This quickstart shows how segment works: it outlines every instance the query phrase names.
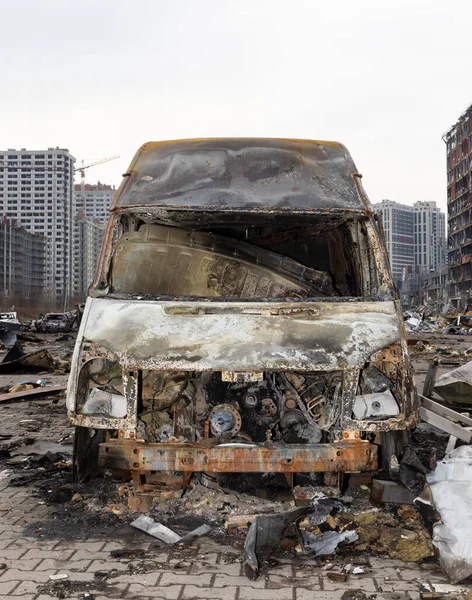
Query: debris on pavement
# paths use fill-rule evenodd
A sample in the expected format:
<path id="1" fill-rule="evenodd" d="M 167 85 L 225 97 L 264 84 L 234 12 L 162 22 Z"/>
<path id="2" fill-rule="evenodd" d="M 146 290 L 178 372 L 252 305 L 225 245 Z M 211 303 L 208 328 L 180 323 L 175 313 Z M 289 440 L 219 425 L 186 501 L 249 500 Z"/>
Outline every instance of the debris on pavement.
<path id="1" fill-rule="evenodd" d="M 55 366 L 55 362 L 48 350 L 40 350 L 26 354 L 24 354 L 21 348 L 21 354 L 18 358 L 10 359 L 10 354 L 16 345 L 16 352 L 18 352 L 18 342 L 5 357 L 0 364 L 0 373 L 9 373 L 7 374 L 18 373 L 50 372 L 54 370 Z"/>
<path id="2" fill-rule="evenodd" d="M 355 532 L 338 533 L 334 532 L 321 533 L 319 537 L 308 531 L 298 527 L 299 521 L 304 517 L 309 517 L 312 525 L 317 526 L 325 522 L 330 515 L 335 509 L 343 511 L 344 507 L 342 503 L 331 498 L 327 498 L 324 494 L 318 493 L 312 499 L 310 504 L 284 513 L 259 515 L 255 518 L 249 529 L 244 546 L 243 564 L 246 575 L 252 580 L 258 577 L 260 565 L 260 558 L 271 554 L 280 542 L 283 534 L 289 525 L 295 525 L 303 553 L 312 556 L 332 553 L 341 542 L 345 540 L 348 542 L 357 539 Z"/>
<path id="3" fill-rule="evenodd" d="M 147 516 L 142 515 L 130 524 L 131 526 L 141 530 L 148 534 L 161 540 L 168 544 L 187 544 L 210 532 L 211 531 L 211 527 L 207 525 L 202 525 L 194 530 L 182 536 L 179 535 L 171 529 Z"/>
<path id="4" fill-rule="evenodd" d="M 31 389 L 22 390 L 0 395 L 0 403 L 5 402 L 10 402 L 17 401 L 25 399 L 31 399 L 51 394 L 55 394 L 66 390 L 68 386 L 60 385 L 58 386 L 44 386 Z"/>
<path id="5" fill-rule="evenodd" d="M 57 574 L 53 574 L 49 575 L 49 580 L 53 581 L 57 581 L 61 580 L 68 579 L 69 576 L 67 574 L 63 573 L 59 573 Z"/>

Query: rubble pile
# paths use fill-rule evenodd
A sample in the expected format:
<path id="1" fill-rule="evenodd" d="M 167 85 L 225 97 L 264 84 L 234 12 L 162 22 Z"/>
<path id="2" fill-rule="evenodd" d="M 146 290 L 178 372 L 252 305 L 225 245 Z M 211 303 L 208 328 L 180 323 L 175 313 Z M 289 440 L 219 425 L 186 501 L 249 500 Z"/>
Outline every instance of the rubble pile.
<path id="1" fill-rule="evenodd" d="M 472 311 L 467 310 L 461 313 L 451 305 L 446 305 L 439 309 L 430 305 L 426 305 L 417 307 L 413 309 L 405 311 L 403 315 L 406 328 L 408 332 L 420 332 L 441 333 L 455 335 L 467 335 L 472 333 Z"/>

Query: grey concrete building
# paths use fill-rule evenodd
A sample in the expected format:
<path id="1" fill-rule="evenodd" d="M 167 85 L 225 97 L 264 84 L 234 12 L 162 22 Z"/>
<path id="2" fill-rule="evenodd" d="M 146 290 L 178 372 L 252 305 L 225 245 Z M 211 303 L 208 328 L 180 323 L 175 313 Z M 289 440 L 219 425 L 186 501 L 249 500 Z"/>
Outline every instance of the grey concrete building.
<path id="1" fill-rule="evenodd" d="M 414 271 L 423 274 L 442 269 L 446 263 L 445 216 L 434 202 L 419 201 L 411 205 L 401 204 L 391 200 L 384 200 L 373 205 L 375 211 L 381 214 L 386 238 L 386 242 L 394 279 L 397 286 L 401 289 L 404 271 L 411 272 L 410 267 L 419 267 Z"/>
<path id="2" fill-rule="evenodd" d="M 73 182 L 75 158 L 66 149 L 56 148 L 49 148 L 45 150 L 10 150 L 0 151 L 0 216 L 15 220 L 17 224 L 32 233 L 47 237 L 50 243 L 47 264 L 47 277 L 46 292 L 51 302 L 61 305 L 69 301 L 72 291 L 72 220 L 74 212 L 73 201 Z"/>
<path id="3" fill-rule="evenodd" d="M 16 225 L 13 220 L 5 217 L 0 222 L 0 294 L 2 309 L 6 310 L 12 306 L 23 307 L 40 306 L 44 299 L 43 296 L 46 290 L 48 247 L 48 238 L 42 235 L 32 233 Z"/>
<path id="4" fill-rule="evenodd" d="M 89 219 L 77 214 L 74 220 L 74 229 L 75 233 L 74 246 L 74 268 L 73 295 L 75 300 L 79 302 L 84 302 L 88 288 L 93 281 L 100 253 L 106 226 L 98 220 Z"/>
<path id="5" fill-rule="evenodd" d="M 74 200 L 76 211 L 87 218 L 99 221 L 105 224 L 107 223 L 110 209 L 114 195 L 116 191 L 115 186 L 104 184 L 99 181 L 95 184 L 85 184 L 83 192 L 79 183 L 74 186 Z"/>
<path id="6" fill-rule="evenodd" d="M 97 184 L 87 184 L 83 187 L 79 184 L 74 185 L 74 208 L 75 212 L 74 221 L 73 280 L 73 296 L 78 301 L 84 301 L 89 286 L 93 280 L 109 215 L 111 204 L 116 190 L 114 186 L 97 182 Z"/>

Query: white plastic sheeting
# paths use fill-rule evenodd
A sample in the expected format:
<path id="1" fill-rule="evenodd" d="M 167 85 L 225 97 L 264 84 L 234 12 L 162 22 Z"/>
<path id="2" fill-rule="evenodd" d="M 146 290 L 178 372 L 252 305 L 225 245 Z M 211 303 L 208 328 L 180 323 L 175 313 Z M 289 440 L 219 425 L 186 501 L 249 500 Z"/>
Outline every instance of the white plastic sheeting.
<path id="1" fill-rule="evenodd" d="M 461 446 L 447 455 L 427 477 L 427 485 L 424 492 L 416 501 L 429 504 L 436 510 L 441 520 L 433 525 L 433 544 L 438 549 L 440 565 L 449 577 L 451 583 L 457 583 L 472 575 L 472 446 Z"/>

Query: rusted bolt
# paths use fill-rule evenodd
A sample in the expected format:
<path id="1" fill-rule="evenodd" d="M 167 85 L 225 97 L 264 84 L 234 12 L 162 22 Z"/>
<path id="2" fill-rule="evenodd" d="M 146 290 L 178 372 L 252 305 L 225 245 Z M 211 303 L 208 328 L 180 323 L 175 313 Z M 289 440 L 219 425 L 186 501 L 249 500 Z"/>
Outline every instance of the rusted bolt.
<path id="1" fill-rule="evenodd" d="M 133 467 L 135 468 L 139 468 L 139 466 L 140 466 L 138 462 L 134 462 L 136 463 L 133 463 Z"/>
<path id="2" fill-rule="evenodd" d="M 288 409 L 292 409 L 296 408 L 296 401 L 293 399 L 287 399 L 285 403 L 286 408 Z"/>
<path id="3" fill-rule="evenodd" d="M 193 465 L 194 463 L 195 462 L 193 457 L 191 456 L 187 456 L 189 457 L 185 457 L 183 462 L 189 465 Z"/>
<path id="4" fill-rule="evenodd" d="M 134 438 L 135 436 L 134 432 L 130 432 L 129 435 L 130 438 Z"/>
<path id="5" fill-rule="evenodd" d="M 349 437 L 349 433 L 348 432 L 344 432 L 343 435 L 344 438 L 348 438 Z"/>

